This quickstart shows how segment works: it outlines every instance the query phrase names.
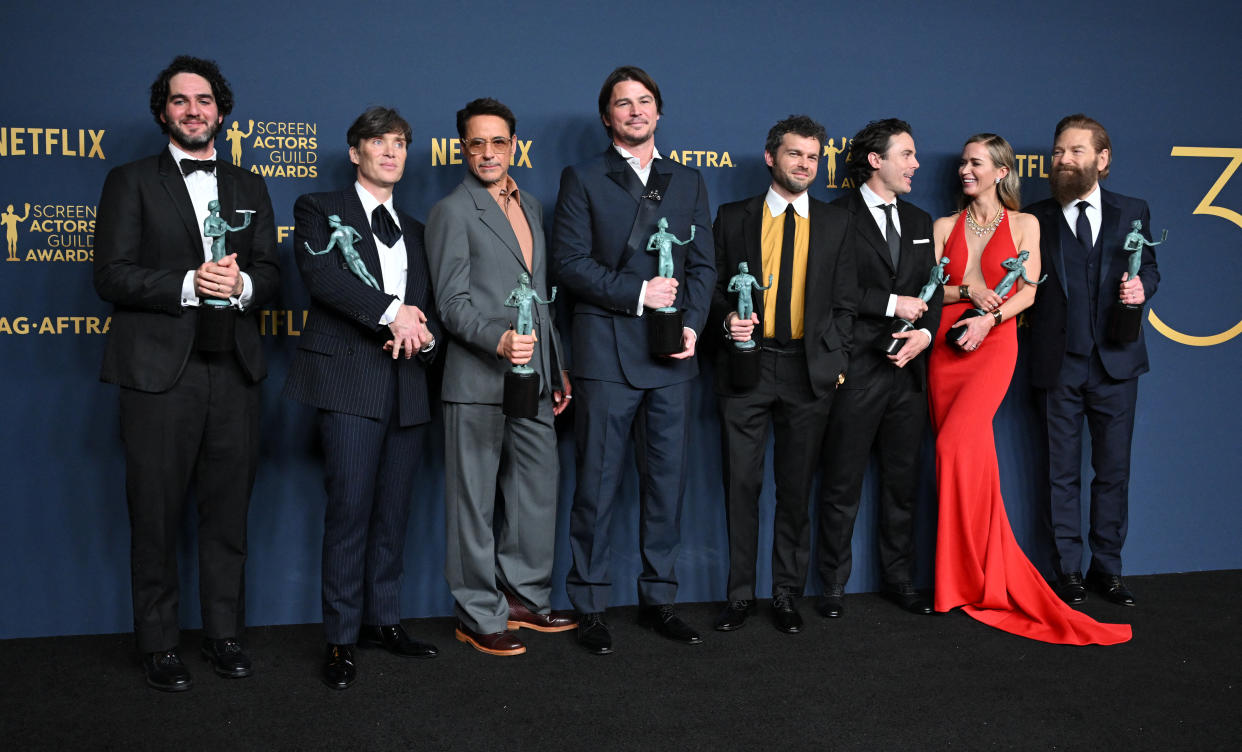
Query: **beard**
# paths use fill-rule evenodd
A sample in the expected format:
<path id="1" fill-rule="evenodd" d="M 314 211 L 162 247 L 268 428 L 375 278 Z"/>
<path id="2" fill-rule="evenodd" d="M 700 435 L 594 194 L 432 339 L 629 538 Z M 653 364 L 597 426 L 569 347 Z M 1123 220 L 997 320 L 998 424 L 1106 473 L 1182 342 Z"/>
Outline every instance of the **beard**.
<path id="1" fill-rule="evenodd" d="M 793 194 L 799 194 L 807 190 L 813 180 L 813 176 L 809 177 L 802 182 L 798 182 L 798 178 L 779 170 L 774 169 L 772 172 L 774 182 L 775 182 L 787 191 Z"/>
<path id="2" fill-rule="evenodd" d="M 187 134 L 175 123 L 168 123 L 168 129 L 171 140 L 177 144 L 184 151 L 190 152 L 200 149 L 208 144 L 213 142 L 219 130 L 221 123 L 208 123 L 208 128 L 195 137 Z"/>
<path id="3" fill-rule="evenodd" d="M 1087 194 L 1093 187 L 1098 180 L 1099 173 L 1094 164 L 1088 164 L 1081 168 L 1066 166 L 1055 168 L 1049 176 L 1049 182 L 1052 194 L 1055 200 L 1063 206 Z"/>

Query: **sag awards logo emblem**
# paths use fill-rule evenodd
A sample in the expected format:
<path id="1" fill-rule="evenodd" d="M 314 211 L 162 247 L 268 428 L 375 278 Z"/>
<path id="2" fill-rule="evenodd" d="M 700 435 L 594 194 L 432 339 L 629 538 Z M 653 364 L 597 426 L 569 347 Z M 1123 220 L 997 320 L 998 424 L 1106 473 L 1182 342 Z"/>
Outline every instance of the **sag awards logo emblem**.
<path id="1" fill-rule="evenodd" d="M 257 121 L 249 119 L 244 129 L 236 118 L 224 132 L 224 136 L 229 145 L 229 157 L 234 166 L 243 168 L 267 178 L 317 178 L 318 153 L 317 124 L 312 122 Z"/>
<path id="2" fill-rule="evenodd" d="M 104 130 L 33 127 L 8 127 L 0 126 L 0 157 L 41 156 L 59 156 L 68 157 L 106 159 L 103 147 Z"/>
<path id="3" fill-rule="evenodd" d="M 9 202 L 0 215 L 0 225 L 3 229 L 7 262 L 29 261 L 44 262 L 93 262 L 93 242 L 95 229 L 96 205 L 23 204 L 22 214 L 18 214 L 15 204 Z M 29 221 L 24 229 L 26 243 L 19 243 L 18 227 Z"/>
<path id="4" fill-rule="evenodd" d="M 836 138 L 831 136 L 823 147 L 823 156 L 826 160 L 825 164 L 827 176 L 826 188 L 832 189 L 839 188 L 853 188 L 853 182 L 849 179 L 848 174 L 843 176 L 838 186 L 837 180 L 838 156 L 844 154 L 843 164 L 848 162 L 850 154 L 849 150 L 852 140 L 845 137 L 840 137 L 840 147 L 836 147 Z"/>

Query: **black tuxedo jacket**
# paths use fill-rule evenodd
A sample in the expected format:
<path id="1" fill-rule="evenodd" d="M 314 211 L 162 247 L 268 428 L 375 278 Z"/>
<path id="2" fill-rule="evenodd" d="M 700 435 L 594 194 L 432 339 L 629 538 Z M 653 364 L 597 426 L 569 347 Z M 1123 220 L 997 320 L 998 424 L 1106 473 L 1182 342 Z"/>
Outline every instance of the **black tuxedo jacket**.
<path id="1" fill-rule="evenodd" d="M 652 160 L 647 186 L 642 185 L 629 165 L 610 144 L 600 156 L 563 170 L 556 208 L 552 244 L 553 271 L 556 282 L 573 295 L 572 373 L 577 377 L 624 383 L 639 389 L 657 388 L 689 380 L 698 373 L 697 357 L 682 360 L 652 357 L 649 353 L 646 315 L 636 315 L 642 283 L 658 273 L 658 255 L 645 249 L 660 217 L 668 219 L 668 231 L 685 241 L 693 224 L 696 228 L 695 240 L 685 245 L 673 244 L 674 276 L 680 281 L 674 305 L 683 312 L 683 324 L 702 336 L 715 280 L 707 190 L 699 172 L 666 158 Z M 639 213 L 651 215 L 636 224 Z"/>
<path id="2" fill-rule="evenodd" d="M 106 178 L 99 203 L 95 238 L 94 283 L 99 296 L 114 305 L 101 372 L 102 381 L 146 392 L 163 392 L 176 384 L 195 344 L 198 309 L 181 305 L 182 284 L 187 271 L 196 269 L 205 262 L 200 223 L 183 179 L 167 147 L 154 156 L 113 168 Z M 220 216 L 231 225 L 237 222 L 236 208 L 256 211 L 248 228 L 225 234 L 227 252 L 236 252 L 240 270 L 250 275 L 254 297 L 236 323 L 236 354 L 246 376 L 255 383 L 266 375 L 256 312 L 275 296 L 280 286 L 272 206 L 262 177 L 220 161 L 216 169 Z"/>
<path id="3" fill-rule="evenodd" d="M 917 296 L 929 277 L 932 267 L 936 265 L 931 216 L 912 204 L 898 198 L 897 209 L 901 230 L 899 263 L 895 269 L 884 237 L 857 189 L 832 201 L 832 205 L 849 212 L 852 228 L 846 241 L 846 247 L 856 263 L 860 300 L 853 330 L 854 347 L 847 378 L 857 386 L 864 383 L 880 369 L 895 367 L 875 345 L 890 334 L 893 317 L 885 315 L 890 295 Z M 943 300 L 942 289 L 928 303 L 928 309 L 915 324 L 917 328 L 926 328 L 932 335 L 933 343 L 905 367 L 917 373 L 916 385 L 920 388 L 926 383 L 927 363 L 938 329 Z"/>
<path id="4" fill-rule="evenodd" d="M 354 186 L 341 191 L 300 195 L 295 204 L 294 258 L 311 297 L 311 309 L 283 390 L 287 397 L 321 409 L 379 419 L 390 416 L 396 398 L 400 426 L 413 426 L 430 421 L 430 410 L 425 367 L 445 345 L 435 309 L 423 240 L 423 225 L 400 211 L 398 215 L 407 254 L 407 276 L 404 304 L 417 306 L 427 317 L 427 325 L 437 340 L 436 349 L 406 360 L 404 354 L 396 361 L 381 347 L 392 337 L 388 327 L 378 322 L 395 297 L 368 285 L 352 273 L 338 247 L 326 254 L 312 255 L 306 251 L 306 244 L 318 252 L 327 246 L 331 230 L 326 217 L 334 214 L 362 236 L 354 245 L 368 271 L 383 286 L 381 264 L 369 221 Z"/>
<path id="5" fill-rule="evenodd" d="M 1067 293 L 1065 260 L 1061 245 L 1062 227 L 1068 227 L 1059 203 L 1050 197 L 1024 209 L 1035 216 L 1040 223 L 1041 267 L 1049 278 L 1037 287 L 1034 303 L 1026 316 L 1032 330 L 1029 341 L 1032 384 L 1038 388 L 1051 388 L 1057 384 L 1066 350 Z M 1101 250 L 1101 269 L 1096 309 L 1092 312 L 1095 332 L 1100 335 L 1107 333 L 1109 310 L 1116 301 L 1122 274 L 1128 270 L 1128 255 L 1122 249 L 1133 220 L 1142 220 L 1143 234 L 1150 240 L 1150 216 L 1146 201 L 1110 192 L 1101 188 L 1101 224 L 1099 235 Z M 1149 370 L 1144 332 L 1141 327 L 1138 339 L 1133 343 L 1115 344 L 1102 335 L 1095 344 L 1101 361 L 1110 378 L 1121 380 L 1135 378 Z M 1139 273 L 1147 301 L 1155 294 L 1160 278 L 1153 248 L 1144 246 Z"/>
<path id="6" fill-rule="evenodd" d="M 846 240 L 850 235 L 850 215 L 841 208 L 810 198 L 809 203 L 810 230 L 804 303 L 804 343 L 812 388 L 819 398 L 832 393 L 849 362 L 858 297 L 858 287 L 853 254 L 847 252 Z M 723 322 L 729 311 L 736 311 L 736 294 L 726 290 L 741 261 L 746 261 L 752 274 L 764 284 L 760 237 L 766 192 L 758 196 L 719 207 L 713 231 L 718 275 L 712 301 L 712 329 L 717 337 L 723 336 Z M 726 345 L 717 352 L 716 389 L 719 394 L 738 394 L 729 378 Z M 755 311 L 764 311 L 764 291 L 752 290 Z M 758 337 L 763 331 L 757 327 Z"/>

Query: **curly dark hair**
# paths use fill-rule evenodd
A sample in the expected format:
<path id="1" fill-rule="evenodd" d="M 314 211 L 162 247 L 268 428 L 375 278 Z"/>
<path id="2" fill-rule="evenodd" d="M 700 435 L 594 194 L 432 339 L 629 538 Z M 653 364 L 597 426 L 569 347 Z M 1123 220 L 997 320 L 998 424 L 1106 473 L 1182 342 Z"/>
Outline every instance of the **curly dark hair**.
<path id="1" fill-rule="evenodd" d="M 806 115 L 792 115 L 778 122 L 769 130 L 764 149 L 766 153 L 775 157 L 785 134 L 791 133 L 797 136 L 805 138 L 813 138 L 819 142 L 821 149 L 827 137 L 825 128 L 819 123 Z"/>
<path id="2" fill-rule="evenodd" d="M 165 134 L 169 131 L 168 126 L 162 119 L 169 94 L 171 78 L 180 73 L 189 73 L 199 75 L 210 83 L 220 118 L 228 117 L 233 108 L 233 93 L 227 81 L 220 72 L 215 61 L 180 54 L 157 77 L 151 85 L 150 109 L 155 120 Z"/>

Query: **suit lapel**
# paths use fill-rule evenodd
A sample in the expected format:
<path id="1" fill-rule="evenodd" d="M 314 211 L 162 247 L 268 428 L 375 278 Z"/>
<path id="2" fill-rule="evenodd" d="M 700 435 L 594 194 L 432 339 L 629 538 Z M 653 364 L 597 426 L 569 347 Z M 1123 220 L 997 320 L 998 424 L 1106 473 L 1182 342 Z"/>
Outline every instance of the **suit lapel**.
<path id="1" fill-rule="evenodd" d="M 1043 218 L 1043 222 L 1041 230 L 1044 234 L 1045 245 L 1049 250 L 1045 258 L 1041 258 L 1041 263 L 1051 264 L 1054 270 L 1063 294 L 1068 300 L 1068 290 L 1065 270 L 1064 253 L 1061 239 L 1064 232 L 1068 227 L 1061 208 L 1055 200 L 1049 199 Z"/>
<path id="2" fill-rule="evenodd" d="M 852 194 L 853 200 L 852 205 L 856 223 L 860 226 L 859 232 L 871 247 L 885 267 L 895 272 L 887 243 L 876 222 L 870 208 L 864 202 L 860 192 L 856 191 Z M 907 241 L 903 234 L 901 240 L 901 250 L 904 257 Z M 905 217 L 901 216 L 899 208 L 899 216 L 902 220 L 902 228 L 906 227 Z"/>
<path id="3" fill-rule="evenodd" d="M 1119 296 L 1120 271 L 1114 276 L 1113 267 L 1119 255 L 1112 239 L 1125 235 L 1121 231 L 1121 212 L 1111 193 L 1101 190 L 1102 221 L 1098 237 L 1100 250 L 1100 272 L 1098 284 L 1099 301 L 1113 301 Z"/>
<path id="4" fill-rule="evenodd" d="M 747 255 L 748 268 L 760 285 L 767 286 L 767 278 L 764 272 L 762 260 L 762 224 L 765 194 L 753 198 L 746 206 L 746 214 L 743 220 L 743 246 Z M 762 313 L 765 305 L 765 290 L 753 290 L 753 308 Z M 736 269 L 721 271 L 722 276 L 725 271 L 731 276 L 737 273 Z"/>
<path id="5" fill-rule="evenodd" d="M 513 255 L 522 269 L 526 269 L 526 264 L 521 252 L 520 245 L 510 222 L 501 210 L 499 205 L 487 190 L 472 176 L 468 175 L 465 179 L 465 184 L 479 212 L 479 219 Z M 523 202 L 522 209 L 525 215 L 526 208 Z"/>
<path id="6" fill-rule="evenodd" d="M 613 146 L 609 145 L 605 153 L 605 157 L 608 168 L 607 176 L 628 194 L 636 203 L 640 202 L 644 191 L 644 186 L 626 160 L 622 158 Z"/>
<path id="7" fill-rule="evenodd" d="M 188 248 L 197 250 L 193 257 L 193 267 L 196 268 L 204 262 L 203 245 L 203 238 L 196 208 L 192 206 L 191 199 L 180 171 L 166 147 L 161 153 L 159 162 L 161 183 L 168 194 L 189 237 L 192 241 Z"/>
<path id="8" fill-rule="evenodd" d="M 357 230 L 362 239 L 354 247 L 367 268 L 379 284 L 381 292 L 385 289 L 385 285 L 378 250 L 373 237 L 370 220 L 365 211 L 355 188 L 349 188 L 342 192 L 344 210 L 341 215 L 342 223 Z M 403 233 L 408 228 L 402 228 Z"/>

